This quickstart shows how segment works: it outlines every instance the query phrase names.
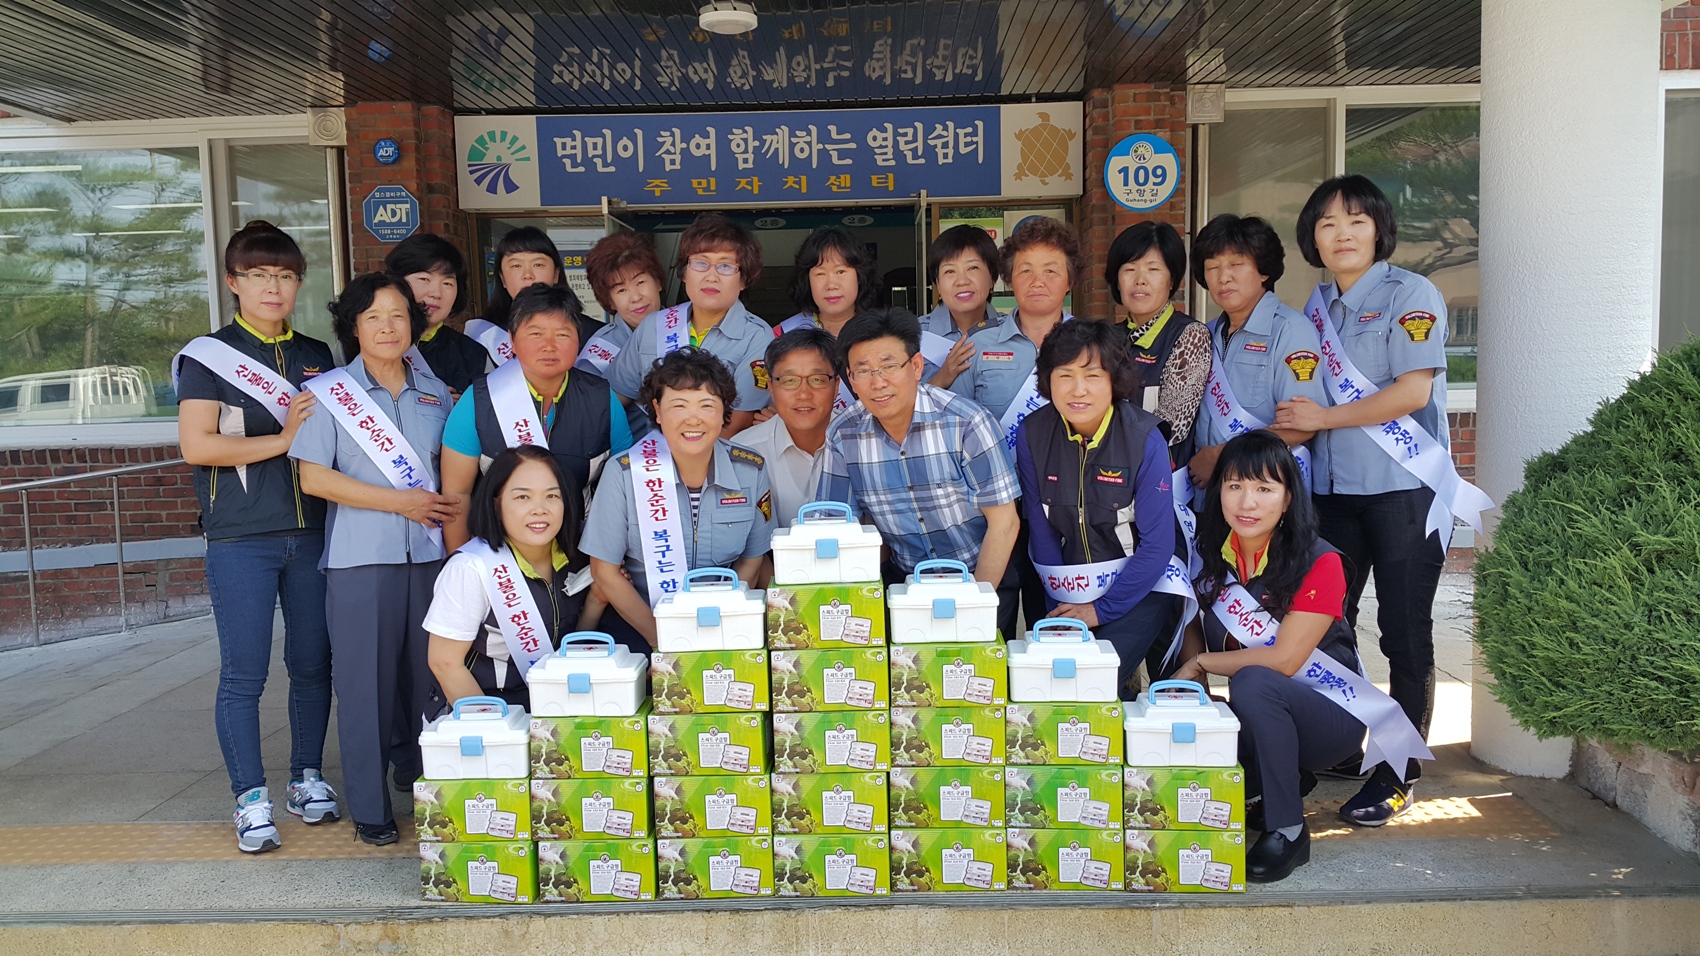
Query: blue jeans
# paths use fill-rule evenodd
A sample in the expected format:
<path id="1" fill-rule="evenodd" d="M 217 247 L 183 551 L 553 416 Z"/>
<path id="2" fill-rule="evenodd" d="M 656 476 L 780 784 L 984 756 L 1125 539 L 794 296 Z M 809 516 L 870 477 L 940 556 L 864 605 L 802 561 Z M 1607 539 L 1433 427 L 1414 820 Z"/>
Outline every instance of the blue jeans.
<path id="1" fill-rule="evenodd" d="M 234 795 L 265 784 L 258 706 L 270 668 L 273 631 L 273 610 L 281 598 L 284 620 L 284 659 L 290 682 L 288 701 L 292 734 L 291 779 L 299 779 L 304 769 L 321 769 L 331 702 L 331 653 L 325 615 L 326 576 L 316 568 L 325 543 L 321 531 L 287 535 L 261 535 L 207 541 L 206 578 L 220 644 L 221 663 L 214 722 Z"/>

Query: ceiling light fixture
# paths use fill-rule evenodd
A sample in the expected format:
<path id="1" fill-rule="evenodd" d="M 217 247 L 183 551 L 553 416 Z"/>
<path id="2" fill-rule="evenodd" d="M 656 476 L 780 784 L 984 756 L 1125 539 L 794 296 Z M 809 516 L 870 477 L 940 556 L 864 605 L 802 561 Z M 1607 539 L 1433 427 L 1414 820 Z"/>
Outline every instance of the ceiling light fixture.
<path id="1" fill-rule="evenodd" d="M 757 27 L 758 19 L 753 4 L 739 0 L 716 0 L 702 5 L 699 9 L 699 26 L 707 32 L 725 35 L 736 35 L 751 32 Z"/>

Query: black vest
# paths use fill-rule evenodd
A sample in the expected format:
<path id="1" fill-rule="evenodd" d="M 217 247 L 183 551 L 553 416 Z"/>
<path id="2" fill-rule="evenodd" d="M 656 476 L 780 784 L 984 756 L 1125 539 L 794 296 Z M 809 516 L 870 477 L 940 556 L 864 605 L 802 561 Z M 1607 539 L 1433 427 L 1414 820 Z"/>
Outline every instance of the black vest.
<path id="1" fill-rule="evenodd" d="M 1157 418 L 1125 400 L 1116 403 L 1111 423 L 1099 445 L 1083 452 L 1083 445 L 1068 438 L 1067 427 L 1060 414 L 1040 409 L 1025 421 L 1025 434 L 1049 523 L 1062 539 L 1063 562 L 1078 565 L 1132 556 L 1140 540 L 1132 511 L 1136 490 L 1135 478 L 1142 465 L 1147 438 L 1160 424 Z M 1125 525 L 1131 542 L 1124 544 L 1118 532 Z"/>
<path id="2" fill-rule="evenodd" d="M 1141 377 L 1141 387 L 1158 387 L 1161 383 L 1161 377 L 1177 340 L 1189 325 L 1198 324 L 1196 320 L 1177 309 L 1164 325 L 1149 348 L 1141 348 L 1132 334 L 1133 330 L 1129 329 L 1129 339 L 1135 362 L 1135 367 Z"/>
<path id="3" fill-rule="evenodd" d="M 430 340 L 418 342 L 418 348 L 433 374 L 457 393 L 464 393 L 473 383 L 484 375 L 489 357 L 488 353 L 481 344 L 452 327 L 443 325 Z"/>
<path id="4" fill-rule="evenodd" d="M 1357 671 L 1359 663 L 1355 633 L 1350 624 L 1343 619 L 1334 622 L 1325 633 L 1317 648 L 1347 667 Z M 1223 652 L 1228 634 L 1226 627 L 1210 606 L 1204 606 L 1199 609 L 1207 650 L 1213 652 Z M 1247 592 L 1262 605 L 1267 593 L 1260 577 L 1244 584 Z M 1312 553 L 1312 565 L 1326 553 L 1341 553 L 1319 537 Z"/>
<path id="5" fill-rule="evenodd" d="M 548 448 L 580 490 L 588 489 L 593 472 L 599 472 L 610 451 L 611 395 L 606 379 L 580 368 L 570 372 L 566 389 L 558 403 L 549 432 Z M 506 448 L 503 429 L 499 422 L 490 396 L 487 378 L 481 378 L 472 385 L 476 427 L 483 456 L 493 458 Z"/>

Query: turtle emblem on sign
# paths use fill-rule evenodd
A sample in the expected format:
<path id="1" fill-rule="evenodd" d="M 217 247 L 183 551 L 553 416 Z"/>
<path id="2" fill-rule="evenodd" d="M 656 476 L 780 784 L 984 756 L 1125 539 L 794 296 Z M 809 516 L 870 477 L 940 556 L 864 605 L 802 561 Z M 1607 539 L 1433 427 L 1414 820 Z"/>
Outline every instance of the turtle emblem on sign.
<path id="1" fill-rule="evenodd" d="M 1015 131 L 1013 135 L 1020 145 L 1020 158 L 1012 179 L 1019 181 L 1028 178 L 1037 178 L 1042 185 L 1049 185 L 1050 178 L 1073 179 L 1069 145 L 1077 134 L 1072 130 L 1066 130 L 1051 123 L 1049 113 L 1038 112 L 1039 123 L 1026 129 Z"/>

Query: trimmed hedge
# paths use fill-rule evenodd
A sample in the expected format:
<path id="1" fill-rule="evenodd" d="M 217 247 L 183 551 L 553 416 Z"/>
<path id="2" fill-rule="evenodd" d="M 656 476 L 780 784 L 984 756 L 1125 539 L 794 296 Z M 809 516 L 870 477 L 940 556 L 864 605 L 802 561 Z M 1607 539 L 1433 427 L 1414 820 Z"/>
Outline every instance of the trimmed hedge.
<path id="1" fill-rule="evenodd" d="M 1648 745 L 1668 752 L 1700 750 L 1700 341 L 1661 356 L 1656 368 L 1595 413 L 1589 429 L 1555 452 L 1542 454 L 1527 464 L 1523 488 L 1508 498 L 1491 548 L 1478 557 L 1475 570 L 1476 642 L 1497 683 L 1494 692 L 1521 724 L 1542 737 L 1569 736 Z"/>

